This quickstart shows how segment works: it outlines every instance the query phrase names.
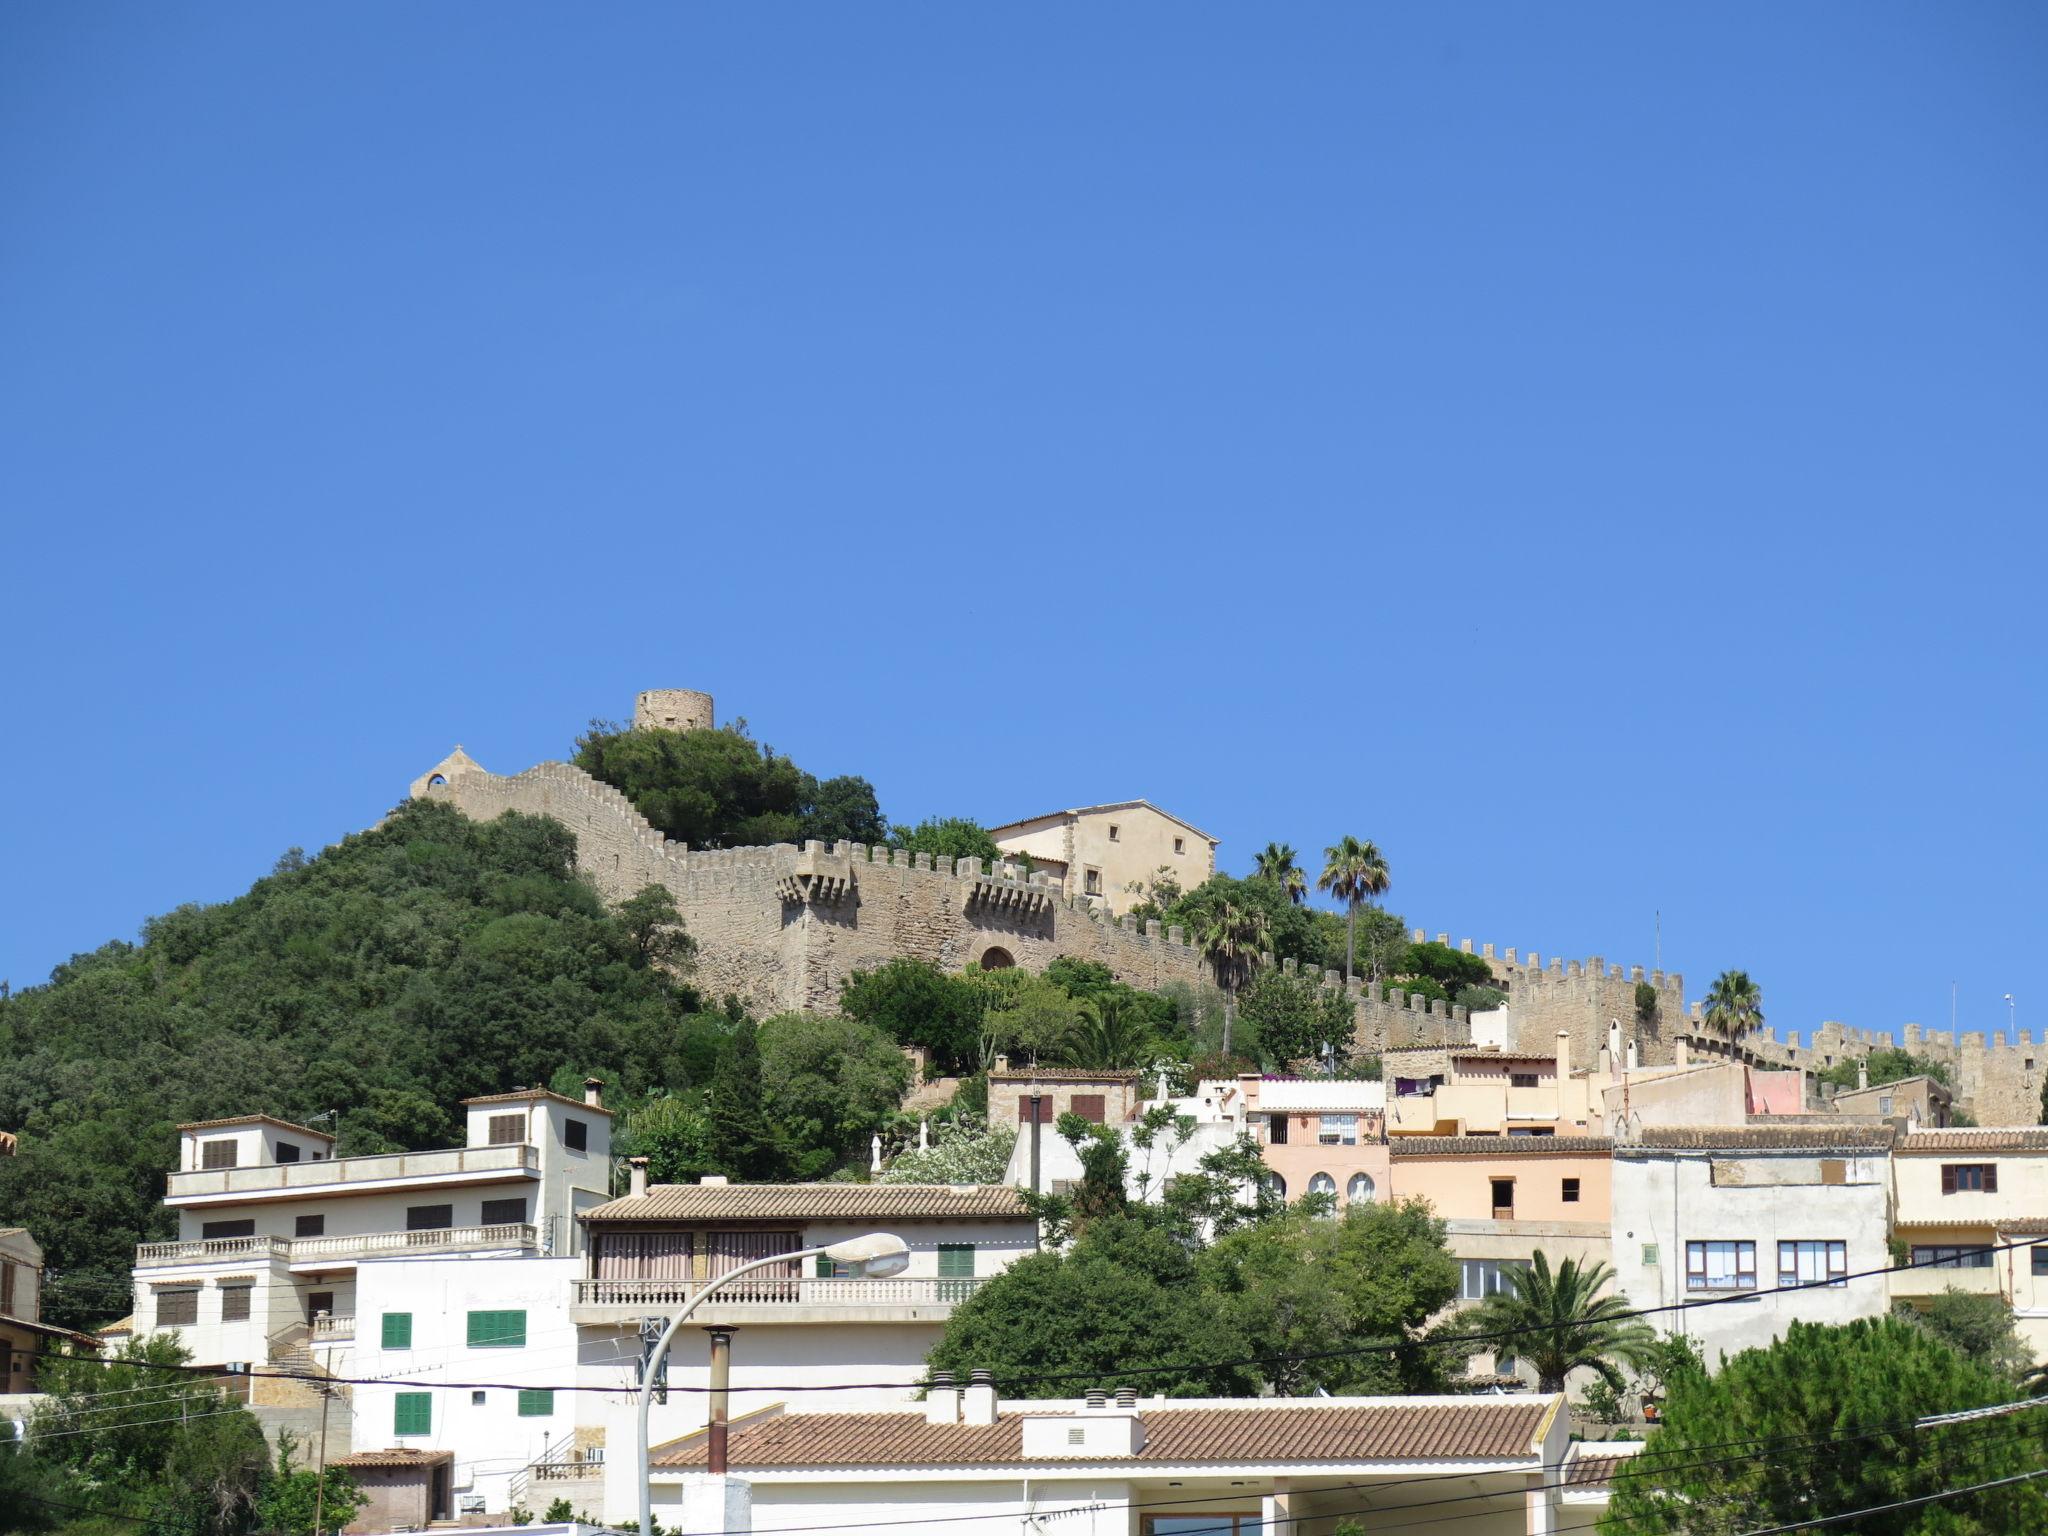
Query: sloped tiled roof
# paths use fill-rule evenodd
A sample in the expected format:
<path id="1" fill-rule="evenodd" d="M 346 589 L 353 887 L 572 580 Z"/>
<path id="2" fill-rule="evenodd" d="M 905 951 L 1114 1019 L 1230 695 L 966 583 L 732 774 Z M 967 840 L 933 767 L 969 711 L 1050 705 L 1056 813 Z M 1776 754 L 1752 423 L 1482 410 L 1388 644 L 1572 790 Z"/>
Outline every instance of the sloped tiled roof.
<path id="1" fill-rule="evenodd" d="M 644 1198 L 619 1198 L 581 1213 L 587 1221 L 624 1221 L 936 1219 L 990 1217 L 1023 1217 L 1028 1215 L 1020 1191 L 1011 1186 L 818 1183 L 781 1185 L 731 1184 L 655 1185 Z"/>
<path id="2" fill-rule="evenodd" d="M 1135 1070 L 1099 1069 L 1058 1066 L 1044 1066 L 1033 1068 L 1027 1067 L 990 1071 L 989 1078 L 990 1083 L 1042 1081 L 1046 1082 L 1075 1081 L 1131 1084 L 1139 1081 L 1142 1075 Z"/>
<path id="3" fill-rule="evenodd" d="M 1589 1490 L 1605 1487 L 1611 1483 L 1617 1471 L 1635 1458 L 1643 1449 L 1643 1442 L 1579 1443 L 1572 1446 L 1565 1463 L 1563 1483 L 1568 1490 Z"/>
<path id="4" fill-rule="evenodd" d="M 1771 1151 L 1880 1149 L 1891 1145 L 1895 1133 L 1890 1125 L 1811 1124 L 1799 1126 L 1699 1127 L 1645 1127 L 1640 1134 L 1640 1147 L 1651 1149 L 1674 1150 L 1744 1150 Z"/>
<path id="5" fill-rule="evenodd" d="M 1944 1152 L 2003 1152 L 2048 1151 L 2048 1126 L 1932 1129 L 1910 1133 L 1899 1141 L 1898 1150 L 1909 1153 Z"/>
<path id="6" fill-rule="evenodd" d="M 179 1124 L 174 1128 L 180 1132 L 204 1130 L 259 1124 L 266 1125 L 330 1142 L 336 1140 L 332 1134 L 265 1114 L 247 1115 Z"/>
<path id="7" fill-rule="evenodd" d="M 471 1097 L 458 1101 L 464 1106 L 506 1103 L 529 1103 L 542 1100 L 550 1101 L 571 1107 L 581 1111 L 612 1117 L 615 1112 L 598 1104 L 593 1104 L 543 1088 L 533 1088 Z"/>
<path id="8" fill-rule="evenodd" d="M 1023 818 L 989 829 L 990 835 L 999 841 L 1002 835 L 1037 822 L 1119 810 L 1141 808 L 1150 810 L 1180 825 L 1212 844 L 1219 840 L 1178 816 L 1144 799 L 1111 802 L 1063 809 Z"/>
<path id="9" fill-rule="evenodd" d="M 432 1451 L 410 1448 L 389 1448 L 377 1450 L 368 1450 L 337 1457 L 330 1457 L 328 1464 L 332 1466 L 371 1469 L 427 1468 L 453 1460 L 452 1450 Z"/>
<path id="10" fill-rule="evenodd" d="M 1494 1135 L 1455 1136 L 1401 1135 L 1389 1136 L 1388 1144 L 1394 1156 L 1425 1156 L 1464 1155 L 1493 1157 L 1576 1154 L 1609 1154 L 1614 1143 L 1604 1136 L 1516 1136 Z"/>
<path id="11" fill-rule="evenodd" d="M 1394 1399 L 1348 1403 L 1338 1400 L 1302 1405 L 1184 1406 L 1140 1405 L 1145 1443 L 1133 1463 L 1360 1461 L 1438 1459 L 1506 1460 L 1531 1457 L 1557 1402 L 1551 1396 L 1511 1402 L 1478 1398 Z M 929 1424 L 922 1410 L 779 1415 L 731 1426 L 728 1458 L 734 1467 L 919 1466 L 985 1466 L 1023 1463 L 1022 1419 L 1061 1410 L 1004 1405 L 995 1425 Z M 663 1468 L 702 1465 L 706 1458 L 702 1431 L 659 1447 L 652 1461 Z M 1093 1453 L 1079 1460 L 1112 1460 Z"/>

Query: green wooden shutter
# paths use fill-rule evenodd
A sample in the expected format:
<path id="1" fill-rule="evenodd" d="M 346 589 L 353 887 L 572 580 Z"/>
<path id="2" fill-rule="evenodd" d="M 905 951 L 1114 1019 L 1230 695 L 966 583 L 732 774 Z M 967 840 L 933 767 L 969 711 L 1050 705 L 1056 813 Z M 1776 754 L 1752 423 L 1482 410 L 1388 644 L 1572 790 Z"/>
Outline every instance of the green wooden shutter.
<path id="1" fill-rule="evenodd" d="M 470 1348 L 523 1348 L 526 1342 L 526 1312 L 521 1310 L 471 1310 L 467 1316 L 467 1343 Z"/>
<path id="2" fill-rule="evenodd" d="M 821 1253 L 814 1258 L 814 1278 L 829 1279 L 835 1277 L 836 1269 L 834 1262 L 828 1255 Z"/>
<path id="3" fill-rule="evenodd" d="M 940 1244 L 938 1248 L 938 1273 L 943 1278 L 972 1278 L 975 1273 L 975 1244 Z"/>
<path id="4" fill-rule="evenodd" d="M 381 1345 L 386 1349 L 409 1349 L 412 1345 L 412 1314 L 408 1312 L 387 1312 L 382 1315 Z"/>
<path id="5" fill-rule="evenodd" d="M 432 1394 L 427 1392 L 400 1392 L 394 1396 L 394 1435 L 424 1435 L 431 1433 L 431 1416 Z"/>
<path id="6" fill-rule="evenodd" d="M 518 1393 L 518 1415 L 524 1417 L 552 1415 L 553 1410 L 553 1389 L 520 1389 Z"/>

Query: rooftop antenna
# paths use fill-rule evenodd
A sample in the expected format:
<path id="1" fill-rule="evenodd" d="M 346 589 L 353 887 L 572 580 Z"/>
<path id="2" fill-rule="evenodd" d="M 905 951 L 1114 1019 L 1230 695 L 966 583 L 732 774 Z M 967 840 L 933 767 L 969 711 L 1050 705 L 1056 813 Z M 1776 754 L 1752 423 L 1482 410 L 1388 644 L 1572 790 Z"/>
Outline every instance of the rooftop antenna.
<path id="1" fill-rule="evenodd" d="M 1655 922 L 1655 936 L 1653 958 L 1653 968 L 1661 972 L 1661 910 L 1657 909 L 1654 914 Z"/>

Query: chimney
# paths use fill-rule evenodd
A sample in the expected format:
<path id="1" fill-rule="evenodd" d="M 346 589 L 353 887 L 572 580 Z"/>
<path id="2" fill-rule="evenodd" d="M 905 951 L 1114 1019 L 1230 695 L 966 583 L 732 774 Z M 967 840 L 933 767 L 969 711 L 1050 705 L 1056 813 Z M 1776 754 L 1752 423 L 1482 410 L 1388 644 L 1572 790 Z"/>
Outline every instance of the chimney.
<path id="1" fill-rule="evenodd" d="M 1681 1034 L 1674 1040 L 1675 1065 L 1681 1069 L 1689 1067 L 1689 1040 Z"/>
<path id="2" fill-rule="evenodd" d="M 730 1327 L 714 1325 L 703 1330 L 710 1336 L 710 1387 L 707 1432 L 707 1471 L 715 1477 L 727 1474 L 729 1410 L 730 1340 L 734 1330 Z"/>
<path id="3" fill-rule="evenodd" d="M 969 1383 L 962 1397 L 961 1420 L 963 1424 L 986 1426 L 995 1424 L 997 1417 L 997 1395 L 991 1372 L 984 1369 L 971 1370 Z"/>
<path id="4" fill-rule="evenodd" d="M 1004 1074 L 1010 1071 L 1010 1060 L 1008 1054 L 997 1054 L 994 1059 L 993 1071 L 997 1074 Z"/>
<path id="5" fill-rule="evenodd" d="M 1627 1069 L 1632 1072 L 1638 1069 L 1638 1042 L 1632 1036 L 1626 1043 L 1626 1057 Z"/>
<path id="6" fill-rule="evenodd" d="M 961 1417 L 961 1393 L 950 1372 L 941 1371 L 934 1373 L 927 1391 L 926 1406 L 927 1423 L 935 1425 L 959 1424 Z"/>
<path id="7" fill-rule="evenodd" d="M 1116 1393 L 1116 1401 L 1119 1408 L 1128 1410 L 1135 1409 L 1137 1402 L 1137 1389 L 1133 1387 L 1120 1387 Z"/>
<path id="8" fill-rule="evenodd" d="M 1867 1058 L 1858 1058 L 1857 1085 L 1859 1091 L 1867 1090 L 1869 1086 Z"/>
<path id="9" fill-rule="evenodd" d="M 604 1085 L 603 1080 L 593 1077 L 586 1077 L 583 1084 L 584 1090 L 584 1104 L 593 1107 L 602 1107 L 601 1091 Z"/>
<path id="10" fill-rule="evenodd" d="M 1571 1069 L 1571 1042 L 1569 1032 L 1561 1029 L 1556 1032 L 1556 1075 L 1560 1089 L 1569 1080 Z"/>
<path id="11" fill-rule="evenodd" d="M 707 1174 L 700 1176 L 698 1182 L 700 1186 L 724 1186 L 730 1183 L 729 1176 L 722 1174 Z"/>
<path id="12" fill-rule="evenodd" d="M 1089 1388 L 1086 1394 L 1086 1406 L 1090 1409 L 1100 1410 L 1107 1406 L 1108 1394 L 1104 1387 Z"/>
<path id="13" fill-rule="evenodd" d="M 629 1197 L 635 1199 L 646 1198 L 648 1190 L 648 1158 L 644 1156 L 637 1156 L 627 1159 L 630 1172 L 629 1185 Z"/>

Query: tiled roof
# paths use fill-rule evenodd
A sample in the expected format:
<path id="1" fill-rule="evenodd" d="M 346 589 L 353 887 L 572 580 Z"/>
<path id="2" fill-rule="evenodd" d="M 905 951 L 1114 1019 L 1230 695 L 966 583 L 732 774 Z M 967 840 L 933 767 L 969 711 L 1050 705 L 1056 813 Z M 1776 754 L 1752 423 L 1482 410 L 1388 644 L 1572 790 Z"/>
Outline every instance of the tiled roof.
<path id="1" fill-rule="evenodd" d="M 1463 1136 L 1401 1135 L 1389 1136 L 1388 1144 L 1394 1156 L 1427 1156 L 1462 1155 L 1491 1157 L 1577 1154 L 1609 1154 L 1613 1146 L 1611 1138 L 1603 1136 L 1521 1136 L 1485 1135 Z"/>
<path id="2" fill-rule="evenodd" d="M 1008 833 L 1035 822 L 1109 811 L 1139 808 L 1149 809 L 1212 843 L 1220 841 L 1183 819 L 1141 798 L 1132 800 L 1069 808 L 1019 819 L 988 830 L 999 841 L 1002 834 Z"/>
<path id="3" fill-rule="evenodd" d="M 1505 1062 L 1521 1061 L 1554 1064 L 1556 1060 L 1556 1053 L 1511 1051 L 1489 1046 L 1451 1048 L 1447 1053 L 1453 1061 L 1479 1060 Z"/>
<path id="4" fill-rule="evenodd" d="M 529 1103 L 541 1100 L 553 1101 L 579 1110 L 611 1117 L 615 1112 L 600 1105 L 596 1105 L 543 1088 L 533 1088 L 502 1093 L 470 1097 L 459 1101 L 463 1106 L 505 1103 Z"/>
<path id="5" fill-rule="evenodd" d="M 1592 1445 L 1583 1441 L 1573 1445 L 1565 1463 L 1563 1483 L 1566 1488 L 1575 1490 L 1601 1488 L 1611 1483 L 1617 1471 L 1641 1453 L 1642 1442 L 1629 1442 L 1624 1450 L 1621 1443 Z"/>
<path id="6" fill-rule="evenodd" d="M 1813 1124 L 1801 1126 L 1699 1127 L 1645 1127 L 1640 1133 L 1640 1146 L 1647 1149 L 1680 1150 L 1841 1150 L 1878 1149 L 1890 1146 L 1895 1135 L 1890 1125 Z"/>
<path id="7" fill-rule="evenodd" d="M 2048 1151 L 2048 1126 L 2038 1127 L 2005 1127 L 1934 1129 L 1909 1133 L 1899 1143 L 1898 1150 L 1909 1153 L 1936 1152 L 1993 1152 Z"/>
<path id="8" fill-rule="evenodd" d="M 730 1184 L 655 1185 L 644 1198 L 621 1197 L 582 1213 L 585 1220 L 612 1221 L 784 1220 L 827 1219 L 926 1219 L 1027 1216 L 1021 1192 L 1012 1186 L 823 1183 L 778 1185 Z"/>
<path id="9" fill-rule="evenodd" d="M 1100 1069 L 1054 1066 L 1044 1066 L 1035 1068 L 1016 1068 L 991 1072 L 988 1077 L 991 1084 L 999 1082 L 1068 1081 L 1115 1083 L 1137 1083 L 1142 1075 L 1134 1070 Z"/>
<path id="10" fill-rule="evenodd" d="M 452 1461 L 453 1451 L 432 1451 L 410 1448 L 389 1448 L 356 1452 L 343 1456 L 329 1458 L 328 1464 L 334 1466 L 373 1469 L 427 1468 Z"/>
<path id="11" fill-rule="evenodd" d="M 132 1335 L 135 1330 L 135 1316 L 131 1313 L 96 1330 L 97 1335 L 102 1338 L 114 1335 L 127 1334 Z"/>
<path id="12" fill-rule="evenodd" d="M 1253 1400 L 1230 1406 L 1140 1404 L 1145 1442 L 1134 1463 L 1191 1463 L 1349 1462 L 1432 1459 L 1530 1459 L 1557 1403 L 1546 1396 L 1512 1402 L 1477 1398 L 1328 1400 L 1278 1407 Z M 1023 1417 L 1051 1413 L 1070 1417 L 1073 1410 L 1044 1405 L 1004 1404 L 995 1425 L 929 1424 L 921 1408 L 895 1412 L 792 1414 L 732 1425 L 728 1460 L 734 1467 L 923 1466 L 983 1466 L 1021 1464 Z M 652 1462 L 663 1467 L 689 1467 L 705 1463 L 704 1435 L 701 1431 L 658 1448 Z M 1092 1453 L 1085 1461 L 1113 1459 Z"/>
<path id="13" fill-rule="evenodd" d="M 263 1114 L 247 1115 L 179 1124 L 174 1128 L 181 1132 L 263 1124 L 330 1142 L 335 1139 L 332 1134 L 318 1131 L 306 1126 Z"/>

